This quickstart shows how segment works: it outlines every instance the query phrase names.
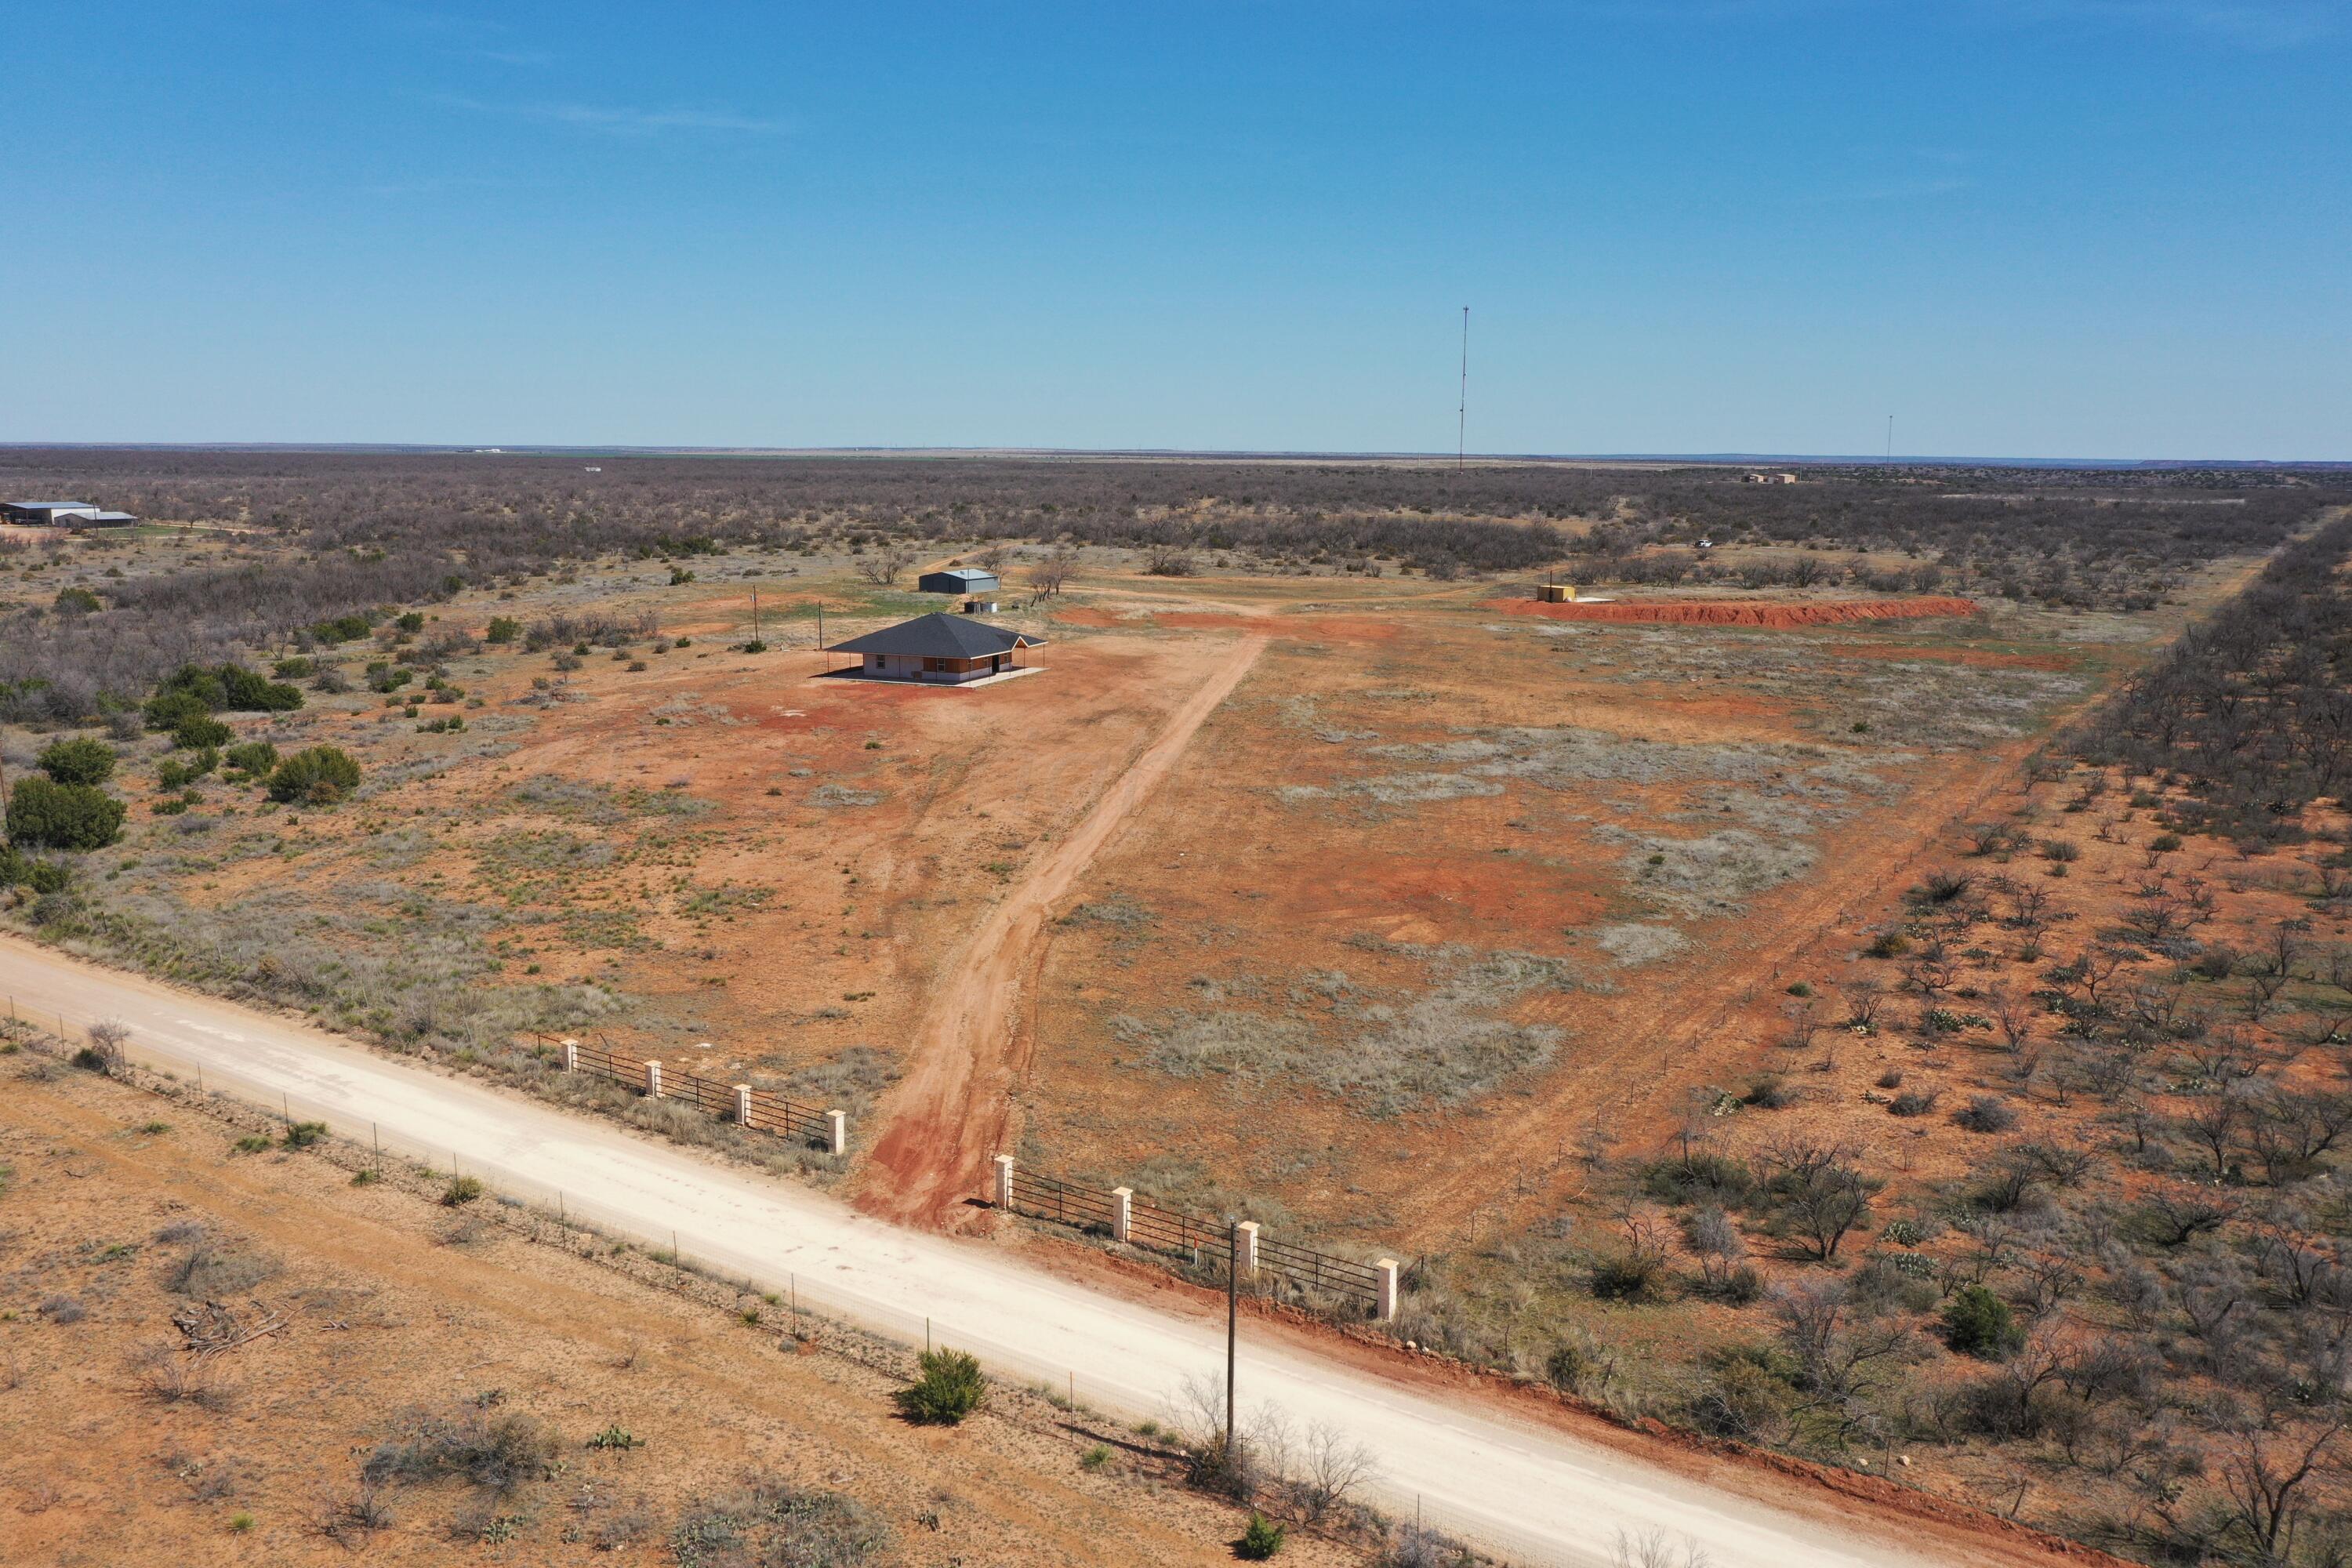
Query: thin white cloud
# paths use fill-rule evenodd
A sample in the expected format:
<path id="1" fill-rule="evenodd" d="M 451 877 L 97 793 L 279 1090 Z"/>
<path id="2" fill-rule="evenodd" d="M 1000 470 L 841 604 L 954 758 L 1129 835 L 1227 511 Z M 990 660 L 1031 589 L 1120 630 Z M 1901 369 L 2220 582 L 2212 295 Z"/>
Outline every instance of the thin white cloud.
<path id="1" fill-rule="evenodd" d="M 502 177 L 481 175 L 436 175 L 383 182 L 360 187 L 365 195 L 385 199 L 434 195 L 463 190 L 503 187 L 509 183 Z"/>
<path id="2" fill-rule="evenodd" d="M 2301 46 L 2352 29 L 2352 8 L 2339 0 L 1927 0 L 1907 8 L 1912 18 L 1937 17 L 1961 25 L 2035 26 L 2054 24 L 2085 24 L 2106 28 L 2155 29 L 2192 34 L 2249 49 L 2264 51 Z M 1573 10 L 1589 16 L 1634 22 L 1770 24 L 1838 13 L 1850 15 L 1887 10 L 1883 0 L 1575 0 Z"/>
<path id="3" fill-rule="evenodd" d="M 2347 18 L 2343 5 L 2320 0 L 2010 0 L 2012 8 L 2027 19 L 2083 22 L 2111 27 L 2159 28 L 2193 33 L 2250 49 L 2264 51 L 2301 46 L 2343 31 Z"/>
<path id="4" fill-rule="evenodd" d="M 1813 205 L 1880 203 L 1922 200 L 1974 187 L 1975 181 L 1964 178 L 1941 178 L 1888 181 L 1814 194 L 1799 199 Z"/>
<path id="5" fill-rule="evenodd" d="M 459 58 L 520 68 L 543 68 L 554 64 L 556 58 L 551 52 L 534 49 L 511 49 L 478 47 L 459 51 Z"/>
<path id="6" fill-rule="evenodd" d="M 649 109 L 570 101 L 490 102 L 473 99 L 453 99 L 457 106 L 480 113 L 505 115 L 610 135 L 649 136 L 671 132 L 698 132 L 767 136 L 786 134 L 792 128 L 786 121 L 728 110 L 688 108 Z"/>

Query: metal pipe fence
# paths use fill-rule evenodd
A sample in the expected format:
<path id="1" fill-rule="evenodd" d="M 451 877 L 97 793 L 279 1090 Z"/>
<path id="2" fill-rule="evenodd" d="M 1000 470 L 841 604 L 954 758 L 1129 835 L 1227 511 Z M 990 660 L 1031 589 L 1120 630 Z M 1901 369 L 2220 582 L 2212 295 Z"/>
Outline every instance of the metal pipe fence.
<path id="1" fill-rule="evenodd" d="M 1340 1297 L 1347 1304 L 1377 1313 L 1382 1301 L 1382 1272 L 1370 1264 L 1260 1236 L 1255 1243 L 1257 1269 L 1279 1275 L 1312 1297 Z M 1091 1232 L 1116 1236 L 1119 1199 L 1113 1192 L 1030 1173 L 1015 1163 L 1010 1189 L 1014 1207 L 1034 1217 Z M 1125 1241 L 1139 1248 L 1187 1258 L 1196 1266 L 1223 1256 L 1227 1242 L 1227 1225 L 1131 1198 Z"/>
<path id="2" fill-rule="evenodd" d="M 831 1149 L 835 1139 L 832 1115 L 765 1089 L 752 1088 L 740 1123 L 750 1129 Z M 662 1064 L 660 1096 L 685 1100 L 718 1117 L 735 1121 L 739 1115 L 735 1085 Z M 647 1089 L 646 1059 L 583 1042 L 563 1041 L 578 1068 L 645 1093 Z"/>

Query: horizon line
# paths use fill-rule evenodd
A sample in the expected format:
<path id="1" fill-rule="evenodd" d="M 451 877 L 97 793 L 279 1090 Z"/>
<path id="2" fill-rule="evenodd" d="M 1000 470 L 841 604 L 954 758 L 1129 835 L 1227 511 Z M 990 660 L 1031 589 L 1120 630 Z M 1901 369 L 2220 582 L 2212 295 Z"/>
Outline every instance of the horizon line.
<path id="1" fill-rule="evenodd" d="M 881 444 L 778 447 L 679 444 L 311 441 L 13 441 L 0 442 L 0 451 L 162 451 L 273 453 L 374 453 L 415 455 L 810 458 L 869 456 L 988 458 L 1431 463 L 1475 461 L 1482 465 L 1603 464 L 1788 465 L 1801 467 L 1976 467 L 2076 468 L 2352 468 L 2352 458 L 2285 458 L 2020 457 L 1956 455 L 1811 454 L 1740 451 L 1639 453 L 1492 452 L 1465 455 L 1435 451 L 1259 448 L 982 447 Z"/>

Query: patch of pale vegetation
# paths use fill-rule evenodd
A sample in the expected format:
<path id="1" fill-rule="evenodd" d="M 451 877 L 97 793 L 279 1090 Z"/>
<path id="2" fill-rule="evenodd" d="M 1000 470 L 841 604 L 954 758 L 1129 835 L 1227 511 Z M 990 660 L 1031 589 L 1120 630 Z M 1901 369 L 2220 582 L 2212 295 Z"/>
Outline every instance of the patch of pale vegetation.
<path id="1" fill-rule="evenodd" d="M 1675 958 L 1692 946 L 1688 939 L 1671 927 L 1636 923 L 1622 923 L 1601 928 L 1596 938 L 1597 945 L 1622 967 L 1634 967 Z"/>
<path id="2" fill-rule="evenodd" d="M 1577 981 L 1562 961 L 1534 954 L 1401 947 L 1390 950 L 1428 962 L 1438 979 L 1433 989 L 1415 996 L 1384 999 L 1358 986 L 1341 971 L 1305 974 L 1288 993 L 1295 1006 L 1283 1013 L 1231 1007 L 1210 1011 L 1175 1011 L 1151 1020 L 1127 1014 L 1111 1020 L 1112 1034 L 1150 1068 L 1184 1079 L 1224 1074 L 1243 1083 L 1300 1080 L 1348 1100 L 1375 1119 L 1465 1103 L 1491 1092 L 1509 1078 L 1549 1062 L 1567 1035 L 1552 1025 L 1518 1023 L 1500 1011 L 1530 990 L 1570 988 Z M 1308 1010 L 1318 1004 L 1328 1022 L 1318 1026 Z"/>
<path id="3" fill-rule="evenodd" d="M 611 825 L 625 820 L 628 814 L 609 788 L 594 784 L 551 774 L 539 774 L 509 789 L 506 798 L 518 808 L 560 817 L 577 818 L 595 825 Z"/>
<path id="4" fill-rule="evenodd" d="M 1688 839 L 1640 834 L 1603 824 L 1595 836 L 1633 845 L 1621 862 L 1633 889 L 1664 906 L 1691 915 L 1737 911 L 1746 900 L 1803 875 L 1817 862 L 1818 854 L 1811 846 L 1786 838 L 1771 839 L 1744 828 L 1727 828 Z"/>
<path id="5" fill-rule="evenodd" d="M 425 897 L 394 884 L 377 882 L 342 890 L 333 910 L 290 907 L 282 900 L 233 902 L 214 910 L 193 906 L 169 893 L 116 886 L 103 904 L 75 890 L 58 895 L 40 921 L 46 933 L 73 950 L 99 954 L 235 999 L 256 999 L 291 1007 L 401 1049 L 427 1048 L 488 1059 L 526 1058 L 513 1043 L 518 1034 L 577 1030 L 614 1013 L 619 1001 L 599 987 L 572 984 L 500 985 L 494 979 L 501 965 L 483 939 L 504 923 L 497 910 Z M 381 900 L 381 913 L 352 905 Z"/>
<path id="6" fill-rule="evenodd" d="M 818 785 L 809 795 L 810 803 L 817 806 L 833 808 L 870 806 L 879 803 L 882 797 L 880 791 L 858 789 L 833 783 Z"/>
<path id="7" fill-rule="evenodd" d="M 1360 795 L 1387 805 L 1404 805 L 1502 795 L 1502 784 L 1457 773 L 1423 772 L 1385 775 L 1347 785 L 1347 793 Z"/>

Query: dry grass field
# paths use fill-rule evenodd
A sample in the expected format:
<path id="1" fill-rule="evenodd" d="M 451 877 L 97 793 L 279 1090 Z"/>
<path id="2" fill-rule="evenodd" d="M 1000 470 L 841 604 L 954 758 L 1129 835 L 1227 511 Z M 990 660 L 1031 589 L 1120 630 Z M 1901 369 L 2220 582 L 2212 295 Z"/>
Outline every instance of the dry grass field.
<path id="1" fill-rule="evenodd" d="M 0 1067 L 9 1107 L 0 1141 L 0 1560 L 29 1565 L 501 1562 L 734 1564 L 1205 1563 L 1228 1561 L 1244 1517 L 1185 1489 L 1155 1444 L 1013 1390 L 960 1428 L 908 1427 L 891 1408 L 900 1353 L 818 1323 L 800 1341 L 780 1302 L 681 1298 L 658 1267 L 532 1241 L 481 1215 L 442 1207 L 397 1169 L 365 1185 L 311 1152 L 236 1150 L 252 1130 L 10 1047 Z M 1359 1560 L 1336 1546 L 1295 1535 L 1284 1558 L 1327 1564 Z"/>
<path id="2" fill-rule="evenodd" d="M 1606 605 L 1537 605 L 1530 574 L 1400 567 L 1141 542 L 998 542 L 1016 587 L 1059 563 L 1060 593 L 1008 592 L 1003 621 L 1045 637 L 1037 675 L 963 691 L 838 681 L 817 644 L 931 608 L 910 570 L 988 547 L 985 535 L 907 546 L 900 587 L 873 583 L 869 544 L 836 529 L 692 552 L 596 550 L 380 608 L 362 636 L 321 647 L 299 626 L 248 654 L 304 688 L 299 710 L 228 718 L 239 742 L 343 747 L 362 782 L 331 809 L 289 804 L 121 718 L 104 729 L 129 814 L 120 843 L 80 858 L 70 889 L 11 892 L 18 922 L 72 948 L 271 1005 L 848 1192 L 877 1213 L 973 1226 L 989 1153 L 1207 1215 L 1249 1214 L 1276 1236 L 1416 1264 L 1398 1337 L 1602 1407 L 1851 1464 L 2140 1556 L 2238 1550 L 2227 1500 L 2307 1427 L 2253 1399 L 2248 1367 L 2300 1366 L 2310 1321 L 2273 1311 L 2306 1242 L 2336 1268 L 2335 1096 L 2347 1017 L 2340 812 L 2311 806 L 2304 837 L 2264 847 L 2174 831 L 2198 782 L 2071 763 L 2054 738 L 2253 579 L 2262 555 L 2214 547 L 2149 568 L 2111 552 L 2096 592 L 1982 593 L 2021 567 L 1998 554 L 1929 572 L 1917 547 L 1761 532 L 1715 546 L 1703 581 L 1643 581 L 1675 536 L 1622 496 L 1580 517 L 1524 510 L 1507 526 L 1652 531 L 1563 574 L 1610 575 Z M 847 1161 L 748 1138 L 699 1113 L 551 1071 L 562 1033 L 849 1111 Z M 281 559 L 270 537 L 201 526 L 37 551 L 0 581 L 16 605 Z M 1948 1318 L 1983 1295 L 2006 1315 L 1971 1349 Z M 63 731 L 0 733 L 12 778 Z M 1228 526 L 1172 506 L 1150 528 Z"/>

